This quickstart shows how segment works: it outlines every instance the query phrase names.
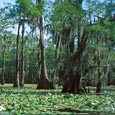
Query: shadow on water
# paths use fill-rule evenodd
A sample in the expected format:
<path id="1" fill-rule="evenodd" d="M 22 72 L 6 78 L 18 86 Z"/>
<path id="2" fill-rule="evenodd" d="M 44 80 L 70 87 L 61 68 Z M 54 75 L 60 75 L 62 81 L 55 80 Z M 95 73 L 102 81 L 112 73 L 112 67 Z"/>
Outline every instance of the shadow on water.
<path id="1" fill-rule="evenodd" d="M 81 110 L 76 110 L 69 108 L 66 108 L 62 109 L 58 109 L 58 111 L 62 112 L 60 113 L 66 112 L 71 113 L 75 115 L 115 115 L 115 113 L 106 112 L 102 111 L 95 111 Z M 63 114 L 58 114 L 61 115 Z"/>
<path id="2" fill-rule="evenodd" d="M 66 108 L 64 109 L 59 109 L 54 112 L 50 113 L 46 112 L 42 113 L 44 112 L 37 114 L 32 114 L 28 113 L 22 114 L 15 114 L 17 115 L 115 115 L 115 113 L 106 112 L 102 111 L 95 111 L 81 110 L 74 110 L 70 108 Z M 6 112 L 0 112 L 0 115 L 16 115 L 12 113 Z"/>

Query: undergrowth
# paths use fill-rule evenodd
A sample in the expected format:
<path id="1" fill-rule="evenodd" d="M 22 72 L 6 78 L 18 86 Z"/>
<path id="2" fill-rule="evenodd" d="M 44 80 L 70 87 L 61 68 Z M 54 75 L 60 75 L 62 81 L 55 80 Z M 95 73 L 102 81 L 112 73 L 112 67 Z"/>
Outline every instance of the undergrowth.
<path id="1" fill-rule="evenodd" d="M 77 113 L 86 112 L 88 111 L 89 112 L 95 111 L 100 112 L 111 113 L 115 114 L 115 97 L 114 93 L 113 95 L 105 94 L 107 95 L 85 94 L 80 95 L 74 94 L 64 94 L 60 93 L 62 89 L 58 88 L 54 90 L 38 90 L 36 89 L 36 85 L 26 85 L 25 88 L 19 89 L 13 88 L 12 85 L 7 85 L 9 84 L 2 86 L 0 86 L 1 91 L 0 92 L 0 107 L 2 107 L 5 109 L 1 111 L 5 113 L 9 113 L 8 115 L 12 114 L 17 115 L 23 114 L 26 115 L 54 115 L 58 114 L 59 115 L 63 114 L 67 115 L 71 114 L 72 115 Z"/>

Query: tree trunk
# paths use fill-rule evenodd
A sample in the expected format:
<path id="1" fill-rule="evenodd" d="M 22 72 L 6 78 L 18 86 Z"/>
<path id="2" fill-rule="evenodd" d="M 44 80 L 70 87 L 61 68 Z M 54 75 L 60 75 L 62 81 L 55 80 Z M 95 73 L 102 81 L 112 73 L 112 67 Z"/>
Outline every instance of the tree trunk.
<path id="1" fill-rule="evenodd" d="M 102 63 L 102 59 L 100 55 L 101 55 L 101 52 L 99 50 L 98 55 L 97 63 L 98 67 L 98 77 L 96 89 L 96 93 L 100 93 L 101 91 L 101 77 L 103 72 L 102 67 L 103 67 Z"/>
<path id="2" fill-rule="evenodd" d="M 5 81 L 5 75 L 4 77 L 5 71 L 5 45 L 3 45 L 3 54 L 2 67 L 2 76 L 1 81 L 1 85 L 4 85 Z"/>
<path id="3" fill-rule="evenodd" d="M 70 67 L 66 69 L 68 70 L 64 70 L 66 71 L 70 71 L 67 75 L 66 77 L 65 75 L 66 81 L 65 79 L 65 84 L 62 90 L 62 92 L 76 93 L 78 94 L 82 91 L 79 89 L 83 89 L 80 87 L 81 71 L 81 68 L 80 70 L 81 64 L 82 63 L 80 59 L 82 55 L 84 50 L 85 50 L 87 38 L 88 33 L 87 33 L 85 30 L 81 36 L 80 33 L 80 29 L 78 29 L 78 39 L 79 37 L 78 42 L 78 48 L 76 52 L 71 55 L 73 56 L 70 56 L 68 60 L 69 60 L 68 62 L 70 63 L 66 64 Z"/>
<path id="4" fill-rule="evenodd" d="M 98 74 L 97 78 L 98 76 L 97 80 L 96 91 L 96 93 L 100 93 L 101 91 L 101 87 L 102 83 L 101 85 L 102 81 L 103 80 L 101 80 L 104 74 L 105 73 L 103 67 L 104 69 L 104 58 L 103 60 L 104 56 L 104 55 L 102 51 L 100 50 L 95 51 L 97 52 L 97 54 L 96 58 L 98 59 L 96 61 L 98 68 L 97 70 Z M 99 42 L 101 42 L 102 37 L 97 35 L 97 39 L 96 43 L 98 46 Z"/>
<path id="5" fill-rule="evenodd" d="M 44 43 L 44 39 L 43 24 L 43 18 L 41 15 L 40 20 L 40 28 L 39 26 L 40 30 L 40 59 L 41 57 L 40 62 L 41 60 L 40 67 L 40 78 L 38 82 L 37 89 L 49 89 L 54 87 L 51 85 L 53 85 L 49 80 L 47 76 L 46 66 L 45 59 L 45 54 Z"/>
<path id="6" fill-rule="evenodd" d="M 14 82 L 13 87 L 15 87 L 19 88 L 20 87 L 19 76 L 19 42 L 20 34 L 20 30 L 21 22 L 19 22 L 18 27 L 18 32 L 16 42 L 16 63 L 15 61 L 16 66 L 14 67 L 16 67 L 15 74 L 16 76 L 14 77 L 16 77 Z"/>
<path id="7" fill-rule="evenodd" d="M 107 86 L 110 86 L 111 84 L 111 82 L 109 81 L 111 81 L 110 77 L 111 79 L 110 73 L 110 71 L 107 76 Z"/>
<path id="8" fill-rule="evenodd" d="M 25 30 L 24 25 L 24 21 L 22 24 L 22 52 L 21 57 L 22 55 L 21 64 L 21 75 L 20 79 L 21 77 L 20 82 L 20 86 L 23 87 L 24 87 L 24 80 L 25 76 L 24 63 L 24 45 L 25 47 L 24 38 L 24 28 Z"/>
<path id="9" fill-rule="evenodd" d="M 101 75 L 100 70 L 98 70 L 98 80 L 96 88 L 96 93 L 100 93 L 101 91 L 101 77 L 100 79 Z M 99 67 L 99 69 L 100 69 L 100 68 Z"/>
<path id="10" fill-rule="evenodd" d="M 101 91 L 101 81 L 98 81 L 96 88 L 96 93 L 100 93 Z"/>

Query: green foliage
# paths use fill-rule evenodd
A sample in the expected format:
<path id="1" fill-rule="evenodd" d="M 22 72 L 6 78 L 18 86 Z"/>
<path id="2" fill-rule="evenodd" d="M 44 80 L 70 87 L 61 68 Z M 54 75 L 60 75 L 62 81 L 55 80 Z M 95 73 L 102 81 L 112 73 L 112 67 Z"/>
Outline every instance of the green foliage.
<path id="1" fill-rule="evenodd" d="M 53 9 L 52 14 L 50 18 L 53 23 L 54 27 L 57 27 L 57 29 L 66 28 L 70 27 L 73 22 L 74 22 L 79 18 L 83 17 L 84 13 L 84 12 L 81 8 L 79 4 L 75 4 L 70 2 L 62 2 L 62 3 L 60 2 L 56 4 L 55 3 L 54 10 Z M 77 18 L 76 19 L 76 20 L 73 19 Z"/>
<path id="2" fill-rule="evenodd" d="M 115 99 L 114 96 L 108 95 L 85 95 L 67 94 L 63 94 L 59 93 L 60 91 L 60 89 L 59 88 L 55 90 L 39 90 L 39 91 L 35 89 L 36 87 L 36 85 L 26 85 L 25 88 L 21 89 L 13 89 L 11 85 L 6 85 L 1 87 L 0 98 L 0 105 L 4 107 L 6 112 L 12 113 L 16 115 L 19 114 L 24 114 L 26 115 L 31 114 L 35 114 L 39 115 L 44 114 L 54 115 L 57 114 L 61 114 L 61 109 L 65 109 L 66 114 L 73 114 L 76 112 L 68 112 L 67 113 L 66 108 L 68 108 L 72 110 L 90 111 L 99 110 L 97 111 L 111 112 L 115 112 L 115 108 L 114 103 Z"/>
<path id="3" fill-rule="evenodd" d="M 15 4 L 11 7 L 7 8 L 10 10 L 7 10 L 6 14 L 4 14 L 10 18 L 14 18 L 11 20 L 15 20 L 18 19 L 18 21 L 21 15 L 23 17 L 24 16 L 29 18 L 32 17 L 30 18 L 35 17 L 40 17 L 42 14 L 44 10 L 44 8 L 45 2 L 41 2 L 38 4 L 37 4 L 31 0 L 16 0 L 16 4 Z"/>

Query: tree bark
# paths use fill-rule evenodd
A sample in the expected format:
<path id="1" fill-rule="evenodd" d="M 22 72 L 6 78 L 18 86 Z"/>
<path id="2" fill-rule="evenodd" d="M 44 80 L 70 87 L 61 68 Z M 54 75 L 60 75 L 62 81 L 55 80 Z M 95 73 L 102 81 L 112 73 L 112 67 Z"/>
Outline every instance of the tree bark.
<path id="1" fill-rule="evenodd" d="M 101 73 L 99 69 L 100 69 L 98 66 L 98 80 L 96 88 L 96 93 L 100 93 L 101 91 Z"/>
<path id="2" fill-rule="evenodd" d="M 80 88 L 81 90 L 80 85 L 81 73 L 80 68 L 82 61 L 81 63 L 80 59 L 82 55 L 84 50 L 85 50 L 87 38 L 88 33 L 85 31 L 84 30 L 82 37 L 81 34 L 78 42 L 78 50 L 74 53 L 73 54 L 73 55 L 69 57 L 69 61 L 68 62 L 70 63 L 66 64 L 69 66 L 69 70 L 68 69 L 64 71 L 66 72 L 69 71 L 67 74 L 65 74 L 65 79 L 66 77 L 64 88 L 63 86 L 62 92 L 76 93 L 79 94 L 80 92 Z"/>
<path id="3" fill-rule="evenodd" d="M 21 57 L 22 55 L 21 60 L 21 75 L 20 79 L 21 77 L 20 82 L 20 86 L 23 87 L 24 87 L 24 83 L 25 73 L 24 67 L 25 69 L 24 64 L 24 49 L 25 45 L 24 38 L 24 28 L 25 30 L 24 26 L 24 22 L 23 20 L 22 27 L 22 52 Z"/>
<path id="4" fill-rule="evenodd" d="M 110 75 L 110 71 L 107 76 L 107 86 L 110 86 L 111 82 L 109 81 L 111 81 L 110 77 L 111 79 Z"/>
<path id="5" fill-rule="evenodd" d="M 98 74 L 97 78 L 98 77 L 96 88 L 96 93 L 100 93 L 101 91 L 101 81 L 102 83 L 101 79 L 103 72 L 103 68 L 102 70 L 103 66 L 103 62 L 102 64 L 103 60 L 102 62 L 103 58 L 102 53 L 101 51 L 97 51 L 98 56 L 97 54 L 97 58 L 96 62 L 97 60 L 98 71 L 97 69 Z M 97 44 L 99 44 L 99 40 L 101 40 L 101 37 L 97 36 L 97 42 L 96 40 Z"/>
<path id="6" fill-rule="evenodd" d="M 21 22 L 19 22 L 18 27 L 18 32 L 16 40 L 16 60 L 15 65 L 16 63 L 15 68 L 16 66 L 15 74 L 16 76 L 14 77 L 16 77 L 14 82 L 13 87 L 15 87 L 19 88 L 20 87 L 19 76 L 19 44 L 20 32 Z"/>
<path id="7" fill-rule="evenodd" d="M 4 77 L 5 73 L 5 47 L 7 46 L 3 45 L 3 54 L 2 67 L 2 76 L 1 81 L 1 85 L 4 85 L 5 81 L 5 75 Z"/>
<path id="8" fill-rule="evenodd" d="M 41 15 L 40 20 L 40 28 L 39 26 L 40 32 L 40 63 L 41 61 L 40 66 L 40 78 L 38 82 L 37 89 L 49 89 L 54 87 L 51 85 L 53 85 L 48 78 L 47 73 L 45 59 L 45 52 L 44 43 L 44 39 L 43 24 L 43 18 Z"/>

